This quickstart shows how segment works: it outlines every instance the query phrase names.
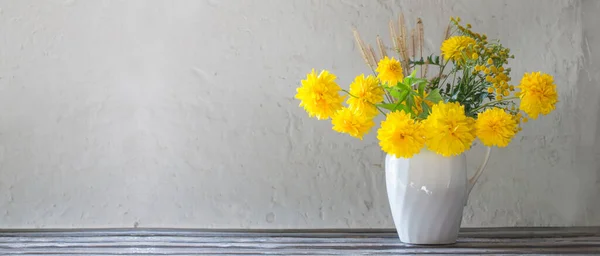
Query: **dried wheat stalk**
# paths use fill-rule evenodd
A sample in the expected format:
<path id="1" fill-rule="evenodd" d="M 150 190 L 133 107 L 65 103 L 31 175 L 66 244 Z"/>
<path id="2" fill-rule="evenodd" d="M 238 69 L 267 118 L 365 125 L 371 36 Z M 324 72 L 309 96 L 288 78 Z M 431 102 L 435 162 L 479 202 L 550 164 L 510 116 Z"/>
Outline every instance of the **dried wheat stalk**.
<path id="1" fill-rule="evenodd" d="M 387 51 L 386 53 L 385 47 L 382 40 L 379 35 L 376 38 L 376 40 L 379 51 L 381 58 L 383 58 L 387 56 Z"/>
<path id="2" fill-rule="evenodd" d="M 417 22 L 418 38 L 419 58 L 422 59 L 423 59 L 424 38 L 424 32 L 423 23 L 420 17 L 419 19 L 418 17 Z M 420 72 L 421 73 L 421 77 L 423 77 L 424 71 L 424 69 L 421 69 Z M 429 65 L 425 65 L 426 68 Z"/>
<path id="3" fill-rule="evenodd" d="M 353 28 L 353 31 L 354 37 L 360 51 L 364 61 L 369 66 L 374 70 L 376 68 L 376 64 L 374 63 L 373 62 L 370 57 L 370 53 L 368 53 L 368 51 L 357 30 L 355 29 L 357 28 Z"/>
<path id="4" fill-rule="evenodd" d="M 391 38 L 394 49 L 394 51 L 398 52 L 399 54 L 399 47 L 396 32 L 392 21 L 390 21 L 388 25 L 390 33 L 390 38 Z"/>
<path id="5" fill-rule="evenodd" d="M 402 67 L 406 74 L 411 73 L 410 60 L 418 60 L 423 59 L 423 55 L 425 39 L 424 34 L 424 26 L 421 18 L 417 19 L 416 26 L 410 30 L 410 34 L 406 31 L 409 31 L 405 22 L 404 14 L 400 13 L 398 20 L 398 27 L 396 30 L 393 20 L 389 22 L 388 27 L 393 46 L 393 50 L 397 52 L 399 56 L 399 60 Z M 376 38 L 376 43 L 378 55 L 372 46 L 364 43 L 355 27 L 353 31 L 354 36 L 364 61 L 370 67 L 375 70 L 380 59 L 388 56 L 386 47 L 379 35 Z M 426 77 L 428 72 L 429 64 L 428 60 L 426 60 L 423 69 L 420 70 L 421 74 L 421 77 Z M 446 30 L 446 38 L 449 36 L 450 26 Z"/>
<path id="6" fill-rule="evenodd" d="M 444 39 L 445 40 L 449 38 L 451 29 L 451 24 L 448 24 L 448 25 L 445 32 Z"/>
<path id="7" fill-rule="evenodd" d="M 371 59 L 374 63 L 378 63 L 380 59 L 377 56 L 372 46 L 370 45 L 369 44 L 369 48 L 370 56 Z M 374 65 L 377 66 L 377 65 L 378 64 Z"/>
<path id="8" fill-rule="evenodd" d="M 411 43 L 411 54 L 413 61 L 416 57 L 417 47 L 416 35 L 416 31 L 413 27 L 413 29 L 411 29 L 411 35 L 410 33 Z"/>
<path id="9" fill-rule="evenodd" d="M 400 60 L 402 64 L 403 68 L 406 72 L 410 72 L 409 67 L 409 61 L 408 40 L 407 30 L 406 27 L 403 13 L 400 13 L 398 20 L 399 28 L 399 37 L 397 38 L 399 45 L 400 53 L 401 57 Z"/>

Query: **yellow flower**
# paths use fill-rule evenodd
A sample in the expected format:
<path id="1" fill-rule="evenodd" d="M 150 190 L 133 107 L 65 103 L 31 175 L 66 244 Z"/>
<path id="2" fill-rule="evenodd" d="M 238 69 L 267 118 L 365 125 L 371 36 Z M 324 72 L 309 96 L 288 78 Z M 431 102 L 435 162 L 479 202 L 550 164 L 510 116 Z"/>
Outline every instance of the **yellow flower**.
<path id="1" fill-rule="evenodd" d="M 379 62 L 376 70 L 377 74 L 377 78 L 383 83 L 387 83 L 388 86 L 394 86 L 400 81 L 404 78 L 403 71 L 400 62 L 394 58 L 388 58 L 387 56 L 382 59 Z"/>
<path id="2" fill-rule="evenodd" d="M 395 111 L 387 115 L 386 120 L 381 123 L 377 137 L 382 150 L 388 154 L 398 157 L 410 158 L 415 154 L 419 153 L 425 143 L 422 129 L 420 123 L 412 119 L 410 115 L 402 111 Z"/>
<path id="3" fill-rule="evenodd" d="M 521 90 L 519 96 L 521 100 L 520 109 L 529 115 L 532 119 L 536 119 L 539 114 L 546 115 L 556 108 L 554 107 L 558 101 L 558 95 L 556 89 L 556 85 L 554 84 L 553 77 L 547 74 L 539 72 L 533 72 L 531 73 L 525 73 L 519 86 L 520 90 Z"/>
<path id="4" fill-rule="evenodd" d="M 517 125 L 515 120 L 512 115 L 499 108 L 492 108 L 478 114 L 478 117 L 476 123 L 476 134 L 483 144 L 489 147 L 493 146 L 506 147 L 517 132 Z"/>
<path id="5" fill-rule="evenodd" d="M 464 59 L 463 53 L 466 56 L 472 57 L 472 51 L 469 47 L 469 45 L 475 45 L 476 41 L 472 38 L 467 36 L 454 36 L 445 40 L 442 44 L 441 48 L 442 54 L 444 58 L 449 60 L 453 60 L 457 62 L 462 62 Z"/>
<path id="6" fill-rule="evenodd" d="M 477 58 L 479 57 L 477 53 L 473 53 L 471 57 L 471 58 L 475 60 L 475 59 L 479 59 Z"/>
<path id="7" fill-rule="evenodd" d="M 336 76 L 323 69 L 319 75 L 316 74 L 314 68 L 311 73 L 307 74 L 306 79 L 301 81 L 302 85 L 297 90 L 296 98 L 300 100 L 300 107 L 303 107 L 308 113 L 310 117 L 315 117 L 320 120 L 330 118 L 338 110 L 342 108 L 342 103 L 344 99 L 344 96 L 340 95 L 341 88 L 335 83 Z"/>
<path id="8" fill-rule="evenodd" d="M 487 63 L 488 65 L 492 65 L 493 63 L 493 62 L 492 58 L 488 58 Z"/>
<path id="9" fill-rule="evenodd" d="M 445 103 L 441 102 L 433 106 L 431 113 L 423 123 L 426 139 L 426 144 L 429 149 L 444 156 L 451 156 L 458 155 L 469 149 L 472 143 L 475 138 L 474 119 L 466 116 L 464 111 L 464 107 L 458 103 Z"/>
<path id="10" fill-rule="evenodd" d="M 364 115 L 362 115 L 348 108 L 343 108 L 338 110 L 332 118 L 333 130 L 342 133 L 346 133 L 354 137 L 358 138 L 362 140 L 363 136 L 375 125 L 371 117 Z"/>
<path id="11" fill-rule="evenodd" d="M 500 73 L 496 76 L 498 76 L 500 80 L 507 81 L 508 79 L 508 75 L 507 77 L 504 73 Z"/>
<path id="12" fill-rule="evenodd" d="M 487 91 L 489 92 L 487 93 L 491 93 L 490 94 L 494 92 L 494 89 L 492 87 L 488 87 Z"/>
<path id="13" fill-rule="evenodd" d="M 374 116 L 379 112 L 374 105 L 383 101 L 384 91 L 379 85 L 379 83 L 375 77 L 371 75 L 366 77 L 362 74 L 359 76 L 357 76 L 350 86 L 350 96 L 347 101 L 350 109 L 357 112 L 361 115 Z"/>

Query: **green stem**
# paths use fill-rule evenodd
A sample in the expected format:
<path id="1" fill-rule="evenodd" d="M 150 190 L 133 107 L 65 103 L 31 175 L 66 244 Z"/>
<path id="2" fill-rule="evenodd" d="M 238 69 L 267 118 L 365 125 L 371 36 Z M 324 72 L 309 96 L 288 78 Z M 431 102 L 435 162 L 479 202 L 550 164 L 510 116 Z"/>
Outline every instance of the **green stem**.
<path id="1" fill-rule="evenodd" d="M 352 97 L 357 98 L 359 97 L 353 95 L 348 91 L 344 89 L 341 90 L 346 93 Z"/>
<path id="2" fill-rule="evenodd" d="M 440 68 L 439 77 L 438 75 L 439 80 L 437 81 L 441 80 L 441 76 L 443 75 L 443 70 L 444 72 L 445 68 L 449 61 L 445 61 L 445 62 L 441 69 Z M 438 82 L 438 87 L 442 86 L 444 84 L 439 84 Z M 443 58 L 442 61 L 444 61 Z"/>
<path id="3" fill-rule="evenodd" d="M 391 95 L 390 96 L 389 92 L 384 89 L 384 93 L 385 97 L 389 100 L 387 101 L 393 102 Z M 374 70 L 372 66 L 371 69 L 371 70 L 374 76 L 377 77 L 377 74 L 375 68 Z M 380 85 L 381 87 L 381 84 Z"/>
<path id="4" fill-rule="evenodd" d="M 387 116 L 376 104 L 369 102 L 367 103 L 371 104 L 380 112 L 385 116 Z M 344 89 L 341 90 L 346 93 L 352 97 L 357 98 L 359 97 L 353 95 L 348 91 Z"/>
<path id="5" fill-rule="evenodd" d="M 456 74 L 458 70 L 455 70 L 454 74 L 453 75 L 453 79 L 452 83 L 451 88 L 452 95 L 454 95 L 455 86 Z"/>
<path id="6" fill-rule="evenodd" d="M 443 86 L 447 80 L 449 76 L 446 76 L 444 80 L 440 85 L 441 86 Z M 451 74 L 453 71 L 456 72 L 454 67 L 450 72 Z"/>
<path id="7" fill-rule="evenodd" d="M 377 109 L 377 111 L 378 109 L 380 113 L 382 113 L 386 118 L 387 116 L 384 111 L 383 111 L 378 107 L 374 104 L 373 104 Z"/>
<path id="8" fill-rule="evenodd" d="M 384 86 L 380 84 L 378 85 L 380 86 L 383 91 L 384 89 L 384 94 L 387 99 L 390 103 L 393 103 L 394 101 L 393 102 L 393 98 L 390 94 L 388 90 L 386 90 Z"/>
<path id="9" fill-rule="evenodd" d="M 510 97 L 504 98 L 500 100 L 492 101 L 482 105 L 479 107 L 473 110 L 472 109 L 472 113 L 476 113 L 477 111 L 482 109 L 488 106 L 498 103 L 506 101 L 509 101 L 514 99 L 518 99 L 518 97 L 514 96 L 512 97 Z"/>

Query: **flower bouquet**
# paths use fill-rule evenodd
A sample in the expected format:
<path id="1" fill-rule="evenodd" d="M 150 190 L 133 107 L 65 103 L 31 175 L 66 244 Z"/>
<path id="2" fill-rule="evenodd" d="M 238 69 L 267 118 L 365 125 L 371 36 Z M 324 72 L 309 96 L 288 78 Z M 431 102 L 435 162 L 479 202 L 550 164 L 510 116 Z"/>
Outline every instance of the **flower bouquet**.
<path id="1" fill-rule="evenodd" d="M 336 82 L 336 76 L 326 70 L 318 72 L 312 70 L 297 89 L 296 97 L 309 116 L 322 120 L 331 119 L 333 130 L 361 139 L 375 126 L 374 119 L 380 114 L 385 117 L 377 130 L 377 138 L 382 151 L 387 154 L 385 162 L 387 194 L 395 223 L 401 242 L 420 244 L 448 244 L 456 241 L 464 207 L 469 193 L 485 166 L 492 147 L 506 147 L 528 119 L 536 119 L 553 111 L 558 100 L 555 84 L 551 75 L 540 72 L 525 73 L 517 85 L 511 81 L 511 69 L 506 65 L 515 56 L 497 40 L 491 40 L 484 34 L 474 32 L 470 24 L 462 25 L 459 18 L 451 18 L 438 54 L 424 55 L 424 43 L 423 23 L 419 18 L 415 27 L 409 31 L 401 15 L 397 27 L 391 21 L 389 27 L 393 47 L 387 48 L 380 38 L 376 39 L 378 52 L 366 45 L 354 29 L 354 36 L 363 58 L 373 74 L 359 74 L 345 91 Z M 488 148 L 483 164 L 471 179 L 467 179 L 465 151 L 469 150 L 477 138 Z"/>

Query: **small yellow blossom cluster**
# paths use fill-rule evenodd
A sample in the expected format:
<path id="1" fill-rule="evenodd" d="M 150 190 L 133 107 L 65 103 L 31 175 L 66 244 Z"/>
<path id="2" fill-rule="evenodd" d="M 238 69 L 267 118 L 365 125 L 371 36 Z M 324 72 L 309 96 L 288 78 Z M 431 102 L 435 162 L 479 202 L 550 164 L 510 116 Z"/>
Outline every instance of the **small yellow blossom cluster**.
<path id="1" fill-rule="evenodd" d="M 473 32 L 471 29 L 472 28 L 471 24 L 466 24 L 466 27 L 461 25 L 460 22 L 461 21 L 460 17 L 451 17 L 451 21 L 461 33 L 467 36 L 471 37 L 475 39 L 479 42 L 484 42 L 482 43 L 487 44 L 487 37 L 485 34 L 481 34 Z"/>
<path id="2" fill-rule="evenodd" d="M 498 67 L 492 63 L 494 63 L 493 59 L 488 57 L 486 64 L 479 64 L 474 67 L 475 72 L 482 72 L 485 76 L 485 81 L 491 84 L 487 90 L 489 94 L 496 93 L 496 97 L 499 101 L 504 97 L 509 96 L 511 92 L 515 90 L 514 85 L 507 84 L 511 79 L 508 75 L 511 70 L 505 70 L 503 66 Z"/>
<path id="3" fill-rule="evenodd" d="M 460 23 L 460 18 L 456 18 L 452 17 L 451 21 L 462 35 L 470 37 L 475 41 L 472 52 L 467 53 L 472 56 L 475 63 L 473 74 L 478 74 L 483 73 L 482 78 L 490 85 L 487 89 L 488 93 L 492 94 L 496 93 L 496 99 L 500 100 L 505 97 L 509 96 L 511 92 L 515 91 L 515 86 L 508 83 L 511 81 L 510 74 L 511 68 L 505 68 L 504 65 L 509 63 L 507 59 L 514 58 L 514 55 L 510 55 L 510 49 L 505 47 L 498 43 L 492 43 L 488 42 L 487 35 L 476 33 L 471 30 L 471 25 L 462 26 Z"/>
<path id="4" fill-rule="evenodd" d="M 504 49 L 497 51 L 492 50 L 488 55 L 487 51 L 484 56 L 488 58 L 484 63 L 475 65 L 475 71 L 482 72 L 485 76 L 485 81 L 491 84 L 488 88 L 488 93 L 496 93 L 496 99 L 500 100 L 504 97 L 509 96 L 515 89 L 514 85 L 510 85 L 509 82 L 511 81 L 510 74 L 510 68 L 505 69 L 503 65 L 507 63 L 507 60 L 505 56 L 509 49 Z"/>

